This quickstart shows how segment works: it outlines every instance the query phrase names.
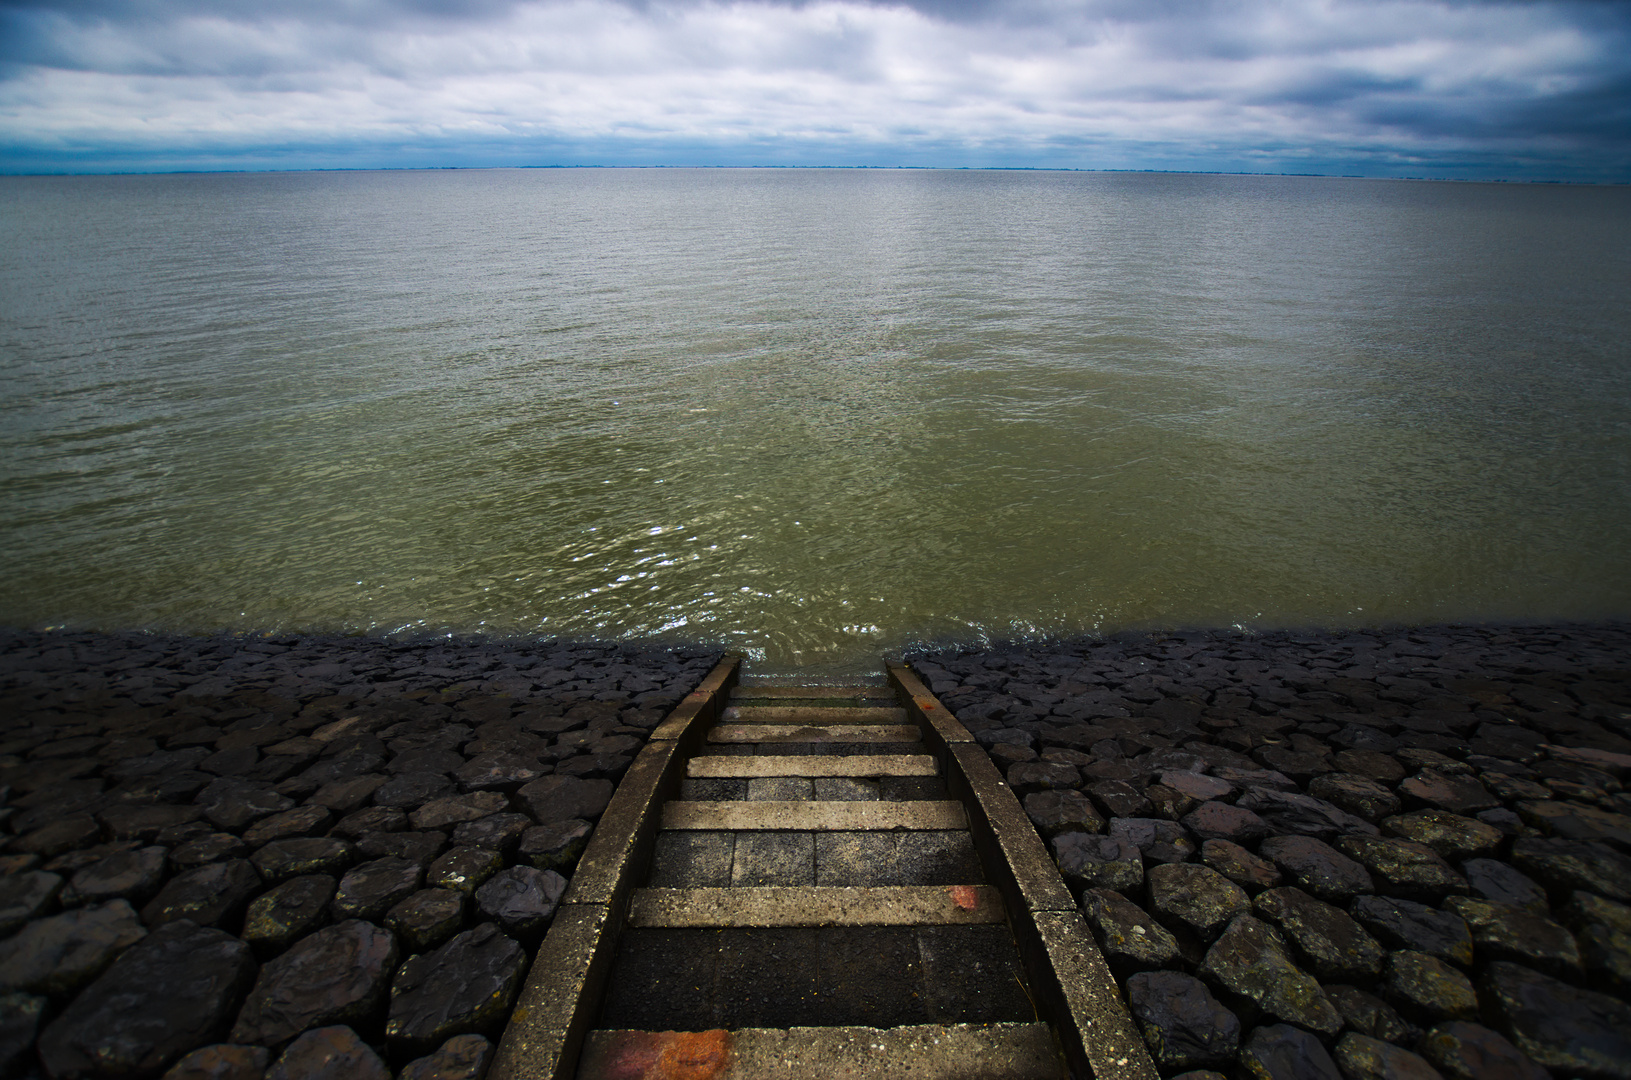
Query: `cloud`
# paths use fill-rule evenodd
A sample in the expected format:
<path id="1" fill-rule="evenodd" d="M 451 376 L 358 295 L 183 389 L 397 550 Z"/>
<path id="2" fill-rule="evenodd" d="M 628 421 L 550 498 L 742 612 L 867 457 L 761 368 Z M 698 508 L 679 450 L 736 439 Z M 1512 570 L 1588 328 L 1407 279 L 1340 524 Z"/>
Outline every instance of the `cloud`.
<path id="1" fill-rule="evenodd" d="M 1286 0 L 1264 4 L 1200 0 L 1018 0 L 723 2 L 719 0 L 363 0 L 253 4 L 240 0 L 70 0 L 46 5 L 0 1 L 0 149 L 14 167 L 94 168 L 304 164 L 801 163 L 1217 168 L 1394 173 L 1437 169 L 1467 175 L 1556 173 L 1585 178 L 1631 180 L 1631 7 L 1621 3 Z"/>

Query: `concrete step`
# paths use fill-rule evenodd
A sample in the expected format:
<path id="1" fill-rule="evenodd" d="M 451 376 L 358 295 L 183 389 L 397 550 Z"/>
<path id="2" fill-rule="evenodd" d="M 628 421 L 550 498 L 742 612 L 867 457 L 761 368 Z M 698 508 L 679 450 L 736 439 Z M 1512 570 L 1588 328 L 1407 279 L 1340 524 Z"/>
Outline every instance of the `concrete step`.
<path id="1" fill-rule="evenodd" d="M 873 802 L 869 801 L 714 801 L 704 802 L 670 801 L 662 807 L 662 828 L 668 830 L 765 831 L 812 832 L 894 830 L 967 830 L 967 816 L 960 801 Z"/>
<path id="2" fill-rule="evenodd" d="M 788 777 L 817 778 L 926 777 L 939 775 L 935 759 L 927 755 L 824 755 L 794 756 L 758 755 L 754 756 L 704 756 L 690 759 L 687 764 L 687 775 L 692 778 L 765 778 Z"/>
<path id="3" fill-rule="evenodd" d="M 842 725 L 741 724 L 721 723 L 708 731 L 707 741 L 711 743 L 742 743 L 801 742 L 805 743 L 838 742 L 848 743 L 871 742 L 903 743 L 920 741 L 921 731 L 914 725 Z"/>
<path id="4" fill-rule="evenodd" d="M 661 1032 L 598 1029 L 587 1033 L 578 1073 L 579 1080 L 675 1077 L 718 1080 L 772 1077 L 803 1080 L 1062 1080 L 1067 1075 L 1048 1024 L 1001 1023 L 988 1025 L 918 1025 L 886 1029 L 859 1027 L 750 1028 L 735 1031 Z"/>
<path id="5" fill-rule="evenodd" d="M 694 927 L 901 926 L 960 925 L 1003 922 L 1004 911 L 999 894 L 993 886 L 962 884 L 946 886 L 645 888 L 633 891 L 628 918 L 631 926 L 671 928 Z"/>
<path id="6" fill-rule="evenodd" d="M 869 686 L 739 685 L 730 691 L 729 702 L 754 699 L 785 701 L 789 700 L 808 701 L 864 701 L 872 703 L 893 703 L 896 699 L 896 692 L 889 686 Z"/>
<path id="7" fill-rule="evenodd" d="M 830 724 L 904 724 L 908 721 L 905 708 L 864 706 L 848 707 L 819 707 L 780 705 L 734 705 L 723 710 L 721 723 L 757 722 L 761 723 L 813 725 Z"/>

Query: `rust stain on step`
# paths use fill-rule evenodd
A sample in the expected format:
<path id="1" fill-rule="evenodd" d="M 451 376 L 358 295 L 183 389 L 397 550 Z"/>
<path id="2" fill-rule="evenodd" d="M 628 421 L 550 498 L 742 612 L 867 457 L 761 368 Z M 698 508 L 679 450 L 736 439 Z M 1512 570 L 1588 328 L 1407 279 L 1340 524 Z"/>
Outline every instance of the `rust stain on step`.
<path id="1" fill-rule="evenodd" d="M 726 1075 L 730 1065 L 732 1035 L 721 1029 L 701 1032 L 657 1032 L 629 1031 L 617 1033 L 614 1043 L 590 1065 L 590 1069 L 580 1073 L 580 1080 L 718 1080 Z"/>

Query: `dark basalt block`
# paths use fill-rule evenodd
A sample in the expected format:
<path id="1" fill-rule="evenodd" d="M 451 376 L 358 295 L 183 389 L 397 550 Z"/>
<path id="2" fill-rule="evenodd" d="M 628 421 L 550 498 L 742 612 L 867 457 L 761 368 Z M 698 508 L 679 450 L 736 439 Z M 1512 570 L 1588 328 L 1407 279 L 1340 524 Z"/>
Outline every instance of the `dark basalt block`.
<path id="1" fill-rule="evenodd" d="M 39 1057 L 51 1075 L 59 1080 L 156 1074 L 189 1049 L 220 1037 L 254 975 L 255 965 L 247 945 L 225 933 L 183 921 L 163 926 L 124 953 L 98 980 L 76 998 L 40 1036 Z"/>

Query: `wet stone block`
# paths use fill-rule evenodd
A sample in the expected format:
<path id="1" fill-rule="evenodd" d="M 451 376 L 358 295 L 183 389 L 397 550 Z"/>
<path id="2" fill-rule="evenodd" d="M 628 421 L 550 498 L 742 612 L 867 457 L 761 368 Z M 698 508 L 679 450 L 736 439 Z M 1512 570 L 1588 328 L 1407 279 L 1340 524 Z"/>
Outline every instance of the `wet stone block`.
<path id="1" fill-rule="evenodd" d="M 1469 859 L 1460 866 L 1468 884 L 1471 895 L 1479 899 L 1508 905 L 1540 915 L 1548 914 L 1549 907 L 1545 891 L 1528 877 L 1508 864 L 1492 859 Z"/>
<path id="2" fill-rule="evenodd" d="M 1425 769 L 1399 783 L 1398 793 L 1408 804 L 1443 810 L 1453 814 L 1468 816 L 1479 811 L 1499 806 L 1501 802 L 1476 779 L 1467 775 L 1453 776 L 1431 769 Z"/>
<path id="3" fill-rule="evenodd" d="M 495 1051 L 493 1043 L 478 1034 L 454 1036 L 431 1054 L 411 1061 L 401 1071 L 397 1080 L 482 1080 Z"/>
<path id="4" fill-rule="evenodd" d="M 9 1075 L 14 1071 L 21 1071 L 20 1066 L 25 1059 L 31 1057 L 39 1024 L 48 1003 L 46 998 L 17 993 L 0 994 L 0 1075 Z"/>
<path id="5" fill-rule="evenodd" d="M 1457 969 L 1429 954 L 1407 950 L 1391 953 L 1386 960 L 1382 991 L 1385 998 L 1408 1019 L 1423 1023 L 1449 1019 L 1473 1019 L 1477 1017 L 1478 1001 L 1470 981 Z"/>
<path id="6" fill-rule="evenodd" d="M 371 1047 L 363 1041 L 350 1027 L 341 1025 L 321 1028 L 306 1032 L 292 1042 L 267 1072 L 265 1080 L 390 1080 L 391 1072 Z"/>
<path id="7" fill-rule="evenodd" d="M 1186 861 L 1194 856 L 1198 847 L 1194 840 L 1178 822 L 1155 818 L 1118 818 L 1109 823 L 1108 834 L 1111 838 L 1130 843 L 1139 849 L 1146 862 L 1163 863 L 1177 863 Z"/>
<path id="8" fill-rule="evenodd" d="M 264 966 L 232 1030 L 231 1041 L 279 1047 L 304 1031 L 325 1025 L 365 1023 L 380 1011 L 386 995 L 387 982 L 397 963 L 397 946 L 390 932 L 366 922 L 350 920 L 316 931 Z"/>
<path id="9" fill-rule="evenodd" d="M 1193 934 L 1202 941 L 1212 941 L 1233 918 L 1251 909 L 1251 903 L 1245 891 L 1212 869 L 1191 864 L 1170 864 L 1151 867 L 1147 873 L 1149 906 L 1158 919 L 1170 928 Z"/>
<path id="10" fill-rule="evenodd" d="M 527 830 L 534 827 L 531 819 L 522 814 L 510 813 L 499 813 L 471 822 L 464 823 L 455 827 L 452 834 L 452 842 L 455 847 L 468 846 L 484 848 L 502 853 L 508 853 L 514 850 Z"/>
<path id="11" fill-rule="evenodd" d="M 101 905 L 74 910 L 28 923 L 16 935 L 0 942 L 0 993 L 22 993 L 55 997 L 66 996 L 95 978 L 124 950 L 143 938 L 147 933 L 128 902 L 117 900 Z"/>
<path id="12" fill-rule="evenodd" d="M 464 822 L 474 821 L 505 809 L 509 799 L 501 793 L 487 791 L 437 798 L 410 812 L 409 819 L 414 829 L 421 830 L 446 829 Z M 558 778 L 547 777 L 534 783 L 542 784 Z M 610 791 L 606 795 L 609 802 Z"/>
<path id="13" fill-rule="evenodd" d="M 1291 791 L 1282 791 L 1264 788 L 1254 788 L 1240 797 L 1235 804 L 1256 813 L 1277 832 L 1326 839 L 1349 833 L 1377 833 L 1376 826 L 1323 800 Z"/>
<path id="14" fill-rule="evenodd" d="M 1563 920 L 1575 933 L 1585 968 L 1598 988 L 1631 997 L 1631 907 L 1582 892 L 1576 892 L 1561 914 Z"/>
<path id="15" fill-rule="evenodd" d="M 1381 972 L 1384 953 L 1382 947 L 1345 912 L 1293 888 L 1280 888 L 1261 893 L 1251 905 L 1259 916 L 1279 927 L 1295 946 L 1305 965 L 1321 980 L 1366 981 L 1376 978 Z"/>
<path id="16" fill-rule="evenodd" d="M 308 875 L 291 879 L 252 901 L 246 913 L 242 936 L 262 959 L 277 954 L 294 942 L 327 922 L 329 904 L 336 891 L 337 880 L 329 875 Z"/>
<path id="17" fill-rule="evenodd" d="M 388 833 L 370 833 L 358 840 L 356 845 L 359 857 L 372 860 L 389 857 L 399 858 L 414 862 L 422 867 L 428 866 L 446 845 L 446 835 L 440 831 L 431 830 Z"/>
<path id="18" fill-rule="evenodd" d="M 1176 971 L 1140 972 L 1127 980 L 1126 993 L 1129 1007 L 1158 1066 L 1170 1070 L 1232 1063 L 1241 1034 L 1239 1019 L 1215 999 L 1200 980 Z"/>
<path id="19" fill-rule="evenodd" d="M 1578 889 L 1619 901 L 1631 901 L 1631 859 L 1604 844 L 1556 838 L 1525 837 L 1514 841 L 1512 861 L 1516 868 L 1557 893 L 1554 899 L 1566 903 L 1568 892 Z"/>
<path id="20" fill-rule="evenodd" d="M 1287 1024 L 1277 1024 L 1254 1029 L 1242 1048 L 1241 1061 L 1246 1076 L 1263 1080 L 1346 1080 L 1316 1036 Z"/>
<path id="21" fill-rule="evenodd" d="M 227 1044 L 213 1044 L 193 1051 L 185 1055 L 164 1073 L 163 1080 L 261 1080 L 271 1059 L 269 1051 L 264 1047 Z"/>
<path id="22" fill-rule="evenodd" d="M 549 775 L 529 783 L 518 789 L 517 798 L 535 820 L 542 824 L 567 821 L 573 819 L 594 820 L 604 811 L 612 796 L 614 787 L 608 779 L 579 779 L 567 776 Z"/>
<path id="23" fill-rule="evenodd" d="M 1581 957 L 1573 936 L 1562 926 L 1548 918 L 1510 906 L 1462 897 L 1450 897 L 1445 903 L 1445 909 L 1465 920 L 1472 935 L 1480 960 L 1512 960 L 1564 978 L 1578 978 L 1581 971 Z"/>
<path id="24" fill-rule="evenodd" d="M 1268 925 L 1246 914 L 1237 917 L 1207 952 L 1200 972 L 1231 992 L 1251 1000 L 1268 1015 L 1315 1031 L 1334 1035 L 1342 1026 L 1342 1020 L 1315 980 L 1298 968 L 1291 960 L 1282 937 Z"/>
<path id="25" fill-rule="evenodd" d="M 427 870 L 425 880 L 427 885 L 433 888 L 447 888 L 470 893 L 504 866 L 504 859 L 497 851 L 476 847 L 455 847 L 436 859 Z"/>
<path id="26" fill-rule="evenodd" d="M 179 921 L 160 928 L 123 954 L 100 978 L 76 998 L 40 1035 L 39 1057 L 51 1075 L 62 1080 L 84 1077 L 158 1073 L 188 1050 L 220 1037 L 254 975 L 255 966 L 247 945 L 225 933 Z"/>
<path id="27" fill-rule="evenodd" d="M 1181 956 L 1177 939 L 1141 907 L 1128 901 L 1118 893 L 1107 889 L 1088 889 L 1082 893 L 1082 914 L 1093 931 L 1112 973 L 1123 979 L 1131 972 L 1174 966 Z"/>
<path id="28" fill-rule="evenodd" d="M 1096 833 L 1103 831 L 1104 822 L 1087 797 L 1078 791 L 1044 791 L 1025 796 L 1024 807 L 1026 814 L 1044 837 L 1049 838 L 1070 831 Z"/>
<path id="29" fill-rule="evenodd" d="M 12 934 L 26 922 L 43 914 L 55 900 L 63 885 L 63 878 L 57 874 L 34 870 L 0 877 L 0 938 Z"/>
<path id="30" fill-rule="evenodd" d="M 1620 1079 L 1631 1077 L 1631 1005 L 1610 996 L 1578 988 L 1516 964 L 1498 961 L 1489 965 L 1482 978 L 1483 999 L 1508 1032 L 1519 1049 L 1534 1061 L 1561 1074 Z"/>
<path id="31" fill-rule="evenodd" d="M 1550 1074 L 1532 1061 L 1500 1034 L 1486 1027 L 1463 1021 L 1451 1021 L 1435 1027 L 1425 1035 L 1419 1048 L 1424 1058 L 1447 1080 L 1550 1080 Z"/>
<path id="32" fill-rule="evenodd" d="M 321 837 L 307 837 L 273 841 L 262 847 L 250 857 L 250 862 L 267 882 L 276 883 L 298 876 L 319 874 L 336 875 L 357 860 L 357 852 L 350 843 L 339 838 Z"/>
<path id="33" fill-rule="evenodd" d="M 1450 893 L 1464 893 L 1467 889 L 1465 879 L 1440 856 L 1426 845 L 1390 837 L 1350 836 L 1341 837 L 1337 842 L 1338 849 L 1365 867 L 1377 882 L 1380 891 L 1397 896 L 1439 899 Z"/>
<path id="34" fill-rule="evenodd" d="M 1349 985 L 1332 983 L 1324 986 L 1327 996 L 1342 1015 L 1348 1027 L 1360 1033 L 1402 1045 L 1413 1045 L 1421 1029 L 1407 1022 L 1389 1005 L 1375 995 Z"/>
<path id="35" fill-rule="evenodd" d="M 810 779 L 787 777 L 767 777 L 763 778 L 750 778 L 747 783 L 746 801 L 806 801 L 813 798 L 813 783 Z"/>
<path id="36" fill-rule="evenodd" d="M 1088 833 L 1063 833 L 1053 839 L 1055 858 L 1061 874 L 1073 889 L 1107 888 L 1126 894 L 1141 889 L 1144 877 L 1143 858 L 1137 847 L 1124 841 Z"/>
<path id="37" fill-rule="evenodd" d="M 219 862 L 242 859 L 249 851 L 248 846 L 238 837 L 230 833 L 218 832 L 208 832 L 186 841 L 171 851 L 169 857 L 171 864 L 180 869 L 184 870 Z"/>
<path id="38" fill-rule="evenodd" d="M 211 863 L 177 874 L 142 909 L 142 921 L 149 926 L 159 926 L 177 919 L 186 919 L 201 926 L 218 926 L 227 930 L 235 930 L 249 899 L 261 890 L 261 877 L 246 859 L 231 859 L 225 862 Z"/>
<path id="39" fill-rule="evenodd" d="M 1371 877 L 1363 865 L 1317 839 L 1306 836 L 1276 836 L 1264 841 L 1259 848 L 1260 856 L 1271 861 L 1288 877 L 1308 893 L 1327 902 L 1340 903 L 1355 895 L 1373 892 Z"/>
<path id="40" fill-rule="evenodd" d="M 1415 950 L 1468 967 L 1473 959 L 1473 943 L 1467 923 L 1458 916 L 1415 901 L 1387 897 L 1368 896 L 1355 899 L 1350 907 L 1351 914 L 1386 946 L 1392 949 Z"/>
<path id="41" fill-rule="evenodd" d="M 1493 855 L 1504 838 L 1499 829 L 1478 820 L 1448 813 L 1440 810 L 1426 810 L 1388 818 L 1381 822 L 1384 833 L 1425 845 L 1446 860 L 1458 862 L 1465 859 Z"/>
<path id="42" fill-rule="evenodd" d="M 1278 885 L 1283 878 L 1279 870 L 1272 862 L 1260 858 L 1239 845 L 1226 840 L 1210 839 L 1203 842 L 1200 854 L 1203 863 L 1243 888 L 1250 894 Z"/>
<path id="43" fill-rule="evenodd" d="M 245 844 L 252 848 L 258 848 L 273 841 L 296 838 L 316 836 L 324 831 L 333 819 L 333 813 L 325 806 L 302 806 L 261 820 L 246 830 L 243 837 Z"/>
<path id="44" fill-rule="evenodd" d="M 407 828 L 407 816 L 401 809 L 387 806 L 374 806 L 350 813 L 339 821 L 332 830 L 332 834 L 355 841 L 370 833 L 384 833 L 401 832 Z"/>
<path id="45" fill-rule="evenodd" d="M 352 868 L 341 880 L 331 906 L 336 918 L 358 918 L 372 920 L 382 917 L 387 910 L 417 890 L 423 879 L 423 871 L 419 863 L 406 859 L 387 856 Z"/>
<path id="46" fill-rule="evenodd" d="M 1389 815 L 1397 813 L 1401 805 L 1399 798 L 1391 791 L 1373 779 L 1344 773 L 1330 773 L 1316 778 L 1310 783 L 1308 791 L 1311 796 L 1324 800 L 1369 822 L 1376 822 Z"/>
<path id="47" fill-rule="evenodd" d="M 426 772 L 406 772 L 392 777 L 373 792 L 372 799 L 376 806 L 401 809 L 405 811 L 412 810 L 433 800 L 453 794 L 457 790 L 454 782 L 442 773 Z"/>
<path id="48" fill-rule="evenodd" d="M 1247 809 L 1220 802 L 1205 802 L 1200 804 L 1182 818 L 1183 826 L 1200 840 L 1219 839 L 1241 844 L 1254 843 L 1270 834 L 1269 826 L 1258 815 Z"/>
<path id="49" fill-rule="evenodd" d="M 390 1010 L 385 1033 L 392 1045 L 407 1053 L 423 1053 L 458 1034 L 493 1033 L 500 1029 L 519 990 L 528 960 L 522 948 L 490 922 L 459 934 L 433 952 L 416 955 L 403 964 L 392 983 Z"/>
<path id="50" fill-rule="evenodd" d="M 385 916 L 385 925 L 397 934 L 404 948 L 410 953 L 425 952 L 438 946 L 464 928 L 469 895 L 461 891 L 446 889 L 425 889 L 417 892 L 393 906 Z"/>
<path id="51" fill-rule="evenodd" d="M 1343 1074 L 1355 1080 L 1439 1080 L 1437 1074 L 1425 1060 L 1405 1049 L 1366 1035 L 1350 1032 L 1343 1035 L 1336 1047 L 1333 1056 Z"/>
<path id="52" fill-rule="evenodd" d="M 496 874 L 476 890 L 476 903 L 480 917 L 495 922 L 508 936 L 527 943 L 534 943 L 541 938 L 554 914 L 567 887 L 567 881 L 556 873 L 529 867 L 512 867 Z"/>
<path id="53" fill-rule="evenodd" d="M 928 1021 L 941 1024 L 964 1023 L 976 1024 L 1031 1021 L 1036 1013 L 1023 988 L 1020 954 L 1006 925 L 915 927 L 923 981 L 922 994 Z"/>

